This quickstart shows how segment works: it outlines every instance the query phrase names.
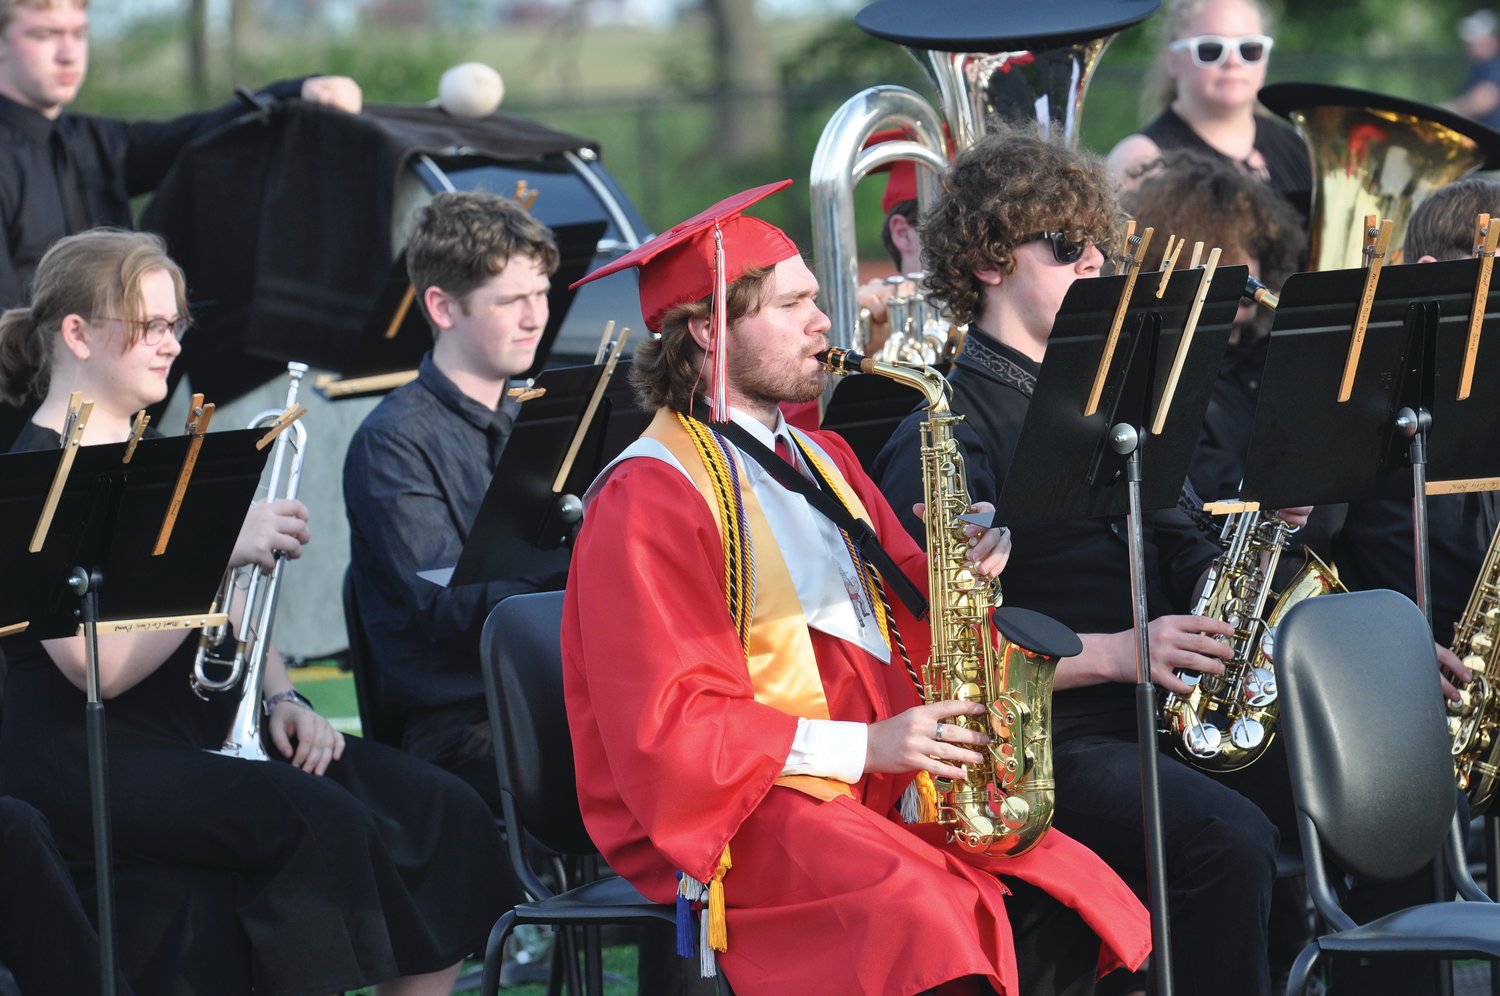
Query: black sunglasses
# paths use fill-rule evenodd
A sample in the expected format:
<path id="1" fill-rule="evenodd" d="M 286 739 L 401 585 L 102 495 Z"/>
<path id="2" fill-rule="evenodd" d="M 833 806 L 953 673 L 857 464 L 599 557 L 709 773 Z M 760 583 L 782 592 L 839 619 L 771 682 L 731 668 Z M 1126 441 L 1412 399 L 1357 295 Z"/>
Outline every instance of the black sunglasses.
<path id="1" fill-rule="evenodd" d="M 1075 264 L 1083 255 L 1089 244 L 1087 240 L 1072 240 L 1067 237 L 1067 233 L 1053 230 L 1027 235 L 1018 240 L 1017 245 L 1045 240 L 1049 242 L 1055 259 L 1060 264 Z"/>

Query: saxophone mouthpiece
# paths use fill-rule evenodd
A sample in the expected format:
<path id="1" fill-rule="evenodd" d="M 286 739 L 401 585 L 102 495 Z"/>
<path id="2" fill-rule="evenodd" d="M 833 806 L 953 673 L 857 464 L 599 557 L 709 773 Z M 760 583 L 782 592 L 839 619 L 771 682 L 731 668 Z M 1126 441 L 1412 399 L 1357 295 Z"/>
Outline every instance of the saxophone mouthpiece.
<path id="1" fill-rule="evenodd" d="M 1257 278 L 1250 276 L 1247 280 L 1245 292 L 1243 296 L 1251 299 L 1273 311 L 1279 306 L 1279 296 Z"/>
<path id="2" fill-rule="evenodd" d="M 836 375 L 842 376 L 860 372 L 870 373 L 874 362 L 862 353 L 837 347 L 830 347 L 814 355 L 827 370 Z"/>

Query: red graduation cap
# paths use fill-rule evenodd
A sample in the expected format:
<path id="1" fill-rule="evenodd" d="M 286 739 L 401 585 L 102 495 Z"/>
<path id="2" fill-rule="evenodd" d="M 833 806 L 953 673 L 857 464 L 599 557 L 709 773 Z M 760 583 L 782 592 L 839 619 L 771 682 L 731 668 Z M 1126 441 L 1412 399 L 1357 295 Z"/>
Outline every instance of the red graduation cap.
<path id="1" fill-rule="evenodd" d="M 886 186 L 881 203 L 882 212 L 888 216 L 894 206 L 904 201 L 917 199 L 916 163 L 908 158 L 877 168 L 876 172 L 887 172 Z M 902 129 L 890 129 L 872 134 L 865 144 L 865 148 L 891 141 L 907 140 L 910 136 Z"/>
<path id="2" fill-rule="evenodd" d="M 769 268 L 798 254 L 796 245 L 780 229 L 764 221 L 743 215 L 744 209 L 792 184 L 789 179 L 743 191 L 722 201 L 577 281 L 570 289 L 630 267 L 639 267 L 639 295 L 643 317 L 649 330 L 659 333 L 663 318 L 672 308 L 713 296 L 713 317 L 708 358 L 713 372 L 709 394 L 716 422 L 727 420 L 725 401 L 727 315 L 722 306 L 725 288 L 752 267 Z"/>

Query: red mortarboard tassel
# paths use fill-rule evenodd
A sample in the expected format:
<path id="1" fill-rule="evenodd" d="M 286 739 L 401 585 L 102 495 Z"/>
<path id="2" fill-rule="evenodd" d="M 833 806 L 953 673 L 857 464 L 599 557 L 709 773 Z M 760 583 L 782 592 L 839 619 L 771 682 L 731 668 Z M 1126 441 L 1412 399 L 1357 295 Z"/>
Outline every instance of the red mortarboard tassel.
<path id="1" fill-rule="evenodd" d="M 714 234 L 715 241 L 714 264 L 714 283 L 709 350 L 709 357 L 711 376 L 710 390 L 711 416 L 712 420 L 720 423 L 729 421 L 727 398 L 727 340 L 728 330 L 726 269 L 725 265 L 722 230 L 716 223 Z"/>

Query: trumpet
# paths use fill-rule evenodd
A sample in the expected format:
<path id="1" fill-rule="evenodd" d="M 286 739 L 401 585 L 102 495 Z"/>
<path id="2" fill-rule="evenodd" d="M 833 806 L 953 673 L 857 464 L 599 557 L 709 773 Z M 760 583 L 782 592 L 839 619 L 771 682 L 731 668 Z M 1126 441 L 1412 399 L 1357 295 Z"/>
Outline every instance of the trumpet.
<path id="1" fill-rule="evenodd" d="M 253 564 L 226 571 L 215 600 L 214 610 L 228 613 L 229 622 L 202 630 L 190 682 L 193 692 L 206 701 L 211 693 L 225 693 L 240 685 L 240 702 L 225 741 L 217 753 L 252 760 L 268 760 L 261 738 L 261 707 L 263 676 L 286 554 L 279 550 L 269 576 Z M 267 500 L 297 497 L 307 433 L 300 421 L 293 421 L 277 434 L 269 464 Z M 301 380 L 308 370 L 307 364 L 292 362 L 287 365 L 290 380 L 285 408 L 260 411 L 246 427 L 251 429 L 275 427 L 296 408 Z M 235 624 L 235 608 L 241 609 Z"/>

